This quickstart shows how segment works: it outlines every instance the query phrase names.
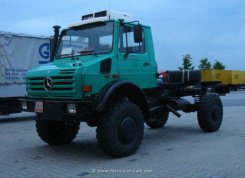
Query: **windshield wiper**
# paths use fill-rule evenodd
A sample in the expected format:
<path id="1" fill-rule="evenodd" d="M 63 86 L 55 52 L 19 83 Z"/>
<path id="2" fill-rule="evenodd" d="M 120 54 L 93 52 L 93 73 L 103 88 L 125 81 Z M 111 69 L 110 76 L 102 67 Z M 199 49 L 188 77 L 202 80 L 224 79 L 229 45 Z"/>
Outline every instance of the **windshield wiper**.
<path id="1" fill-rule="evenodd" d="M 68 57 L 73 55 L 71 54 L 62 54 L 60 55 L 56 56 L 58 57 Z"/>
<path id="2" fill-rule="evenodd" d="M 85 53 L 89 53 L 95 51 L 93 49 L 90 49 L 86 50 L 82 50 L 76 53 L 84 54 Z"/>

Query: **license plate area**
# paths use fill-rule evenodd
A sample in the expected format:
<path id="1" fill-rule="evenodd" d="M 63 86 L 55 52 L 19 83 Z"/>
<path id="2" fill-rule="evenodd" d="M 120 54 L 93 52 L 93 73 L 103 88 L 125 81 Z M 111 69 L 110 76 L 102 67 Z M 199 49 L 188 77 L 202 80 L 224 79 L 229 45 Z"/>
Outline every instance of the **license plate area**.
<path id="1" fill-rule="evenodd" d="M 38 113 L 43 113 L 43 102 L 38 101 L 38 102 L 35 103 L 35 112 Z"/>

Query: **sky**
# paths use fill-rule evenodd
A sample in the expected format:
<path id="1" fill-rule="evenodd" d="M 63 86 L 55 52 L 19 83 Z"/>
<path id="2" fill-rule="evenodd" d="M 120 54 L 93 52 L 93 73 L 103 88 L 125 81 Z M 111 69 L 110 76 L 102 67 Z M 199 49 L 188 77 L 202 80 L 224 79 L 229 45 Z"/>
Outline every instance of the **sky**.
<path id="1" fill-rule="evenodd" d="M 126 12 L 132 14 L 135 20 L 139 20 L 143 24 L 151 26 L 155 49 L 156 58 L 159 70 L 174 70 L 181 66 L 183 54 L 191 54 L 193 65 L 197 68 L 202 58 L 207 58 L 212 64 L 217 60 L 221 61 L 229 70 L 245 70 L 245 0 L 151 0 L 63 0 L 0 0 L 1 9 L 0 14 L 0 31 L 6 31 L 10 32 L 49 36 L 53 35 L 53 31 L 52 26 L 57 24 L 65 28 L 69 25 L 80 20 L 81 15 L 108 9 Z"/>

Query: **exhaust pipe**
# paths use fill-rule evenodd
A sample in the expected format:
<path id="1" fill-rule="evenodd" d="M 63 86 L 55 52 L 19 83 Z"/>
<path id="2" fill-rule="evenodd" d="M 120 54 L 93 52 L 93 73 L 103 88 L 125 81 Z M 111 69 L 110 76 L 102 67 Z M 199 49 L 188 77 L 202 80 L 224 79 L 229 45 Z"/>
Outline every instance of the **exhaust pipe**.
<path id="1" fill-rule="evenodd" d="M 54 59 L 55 54 L 56 52 L 57 46 L 59 35 L 59 31 L 61 27 L 57 25 L 55 26 L 53 26 L 54 31 L 54 35 L 52 39 L 50 40 L 51 52 L 50 61 L 53 61 Z"/>

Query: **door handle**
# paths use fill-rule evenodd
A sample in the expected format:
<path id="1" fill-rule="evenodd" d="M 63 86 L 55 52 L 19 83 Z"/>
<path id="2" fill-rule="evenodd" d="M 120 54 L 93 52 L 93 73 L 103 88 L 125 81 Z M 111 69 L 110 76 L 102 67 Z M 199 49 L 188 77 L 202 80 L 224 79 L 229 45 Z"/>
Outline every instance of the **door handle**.
<path id="1" fill-rule="evenodd" d="M 144 62 L 143 65 L 145 66 L 149 66 L 151 64 L 147 62 Z"/>

